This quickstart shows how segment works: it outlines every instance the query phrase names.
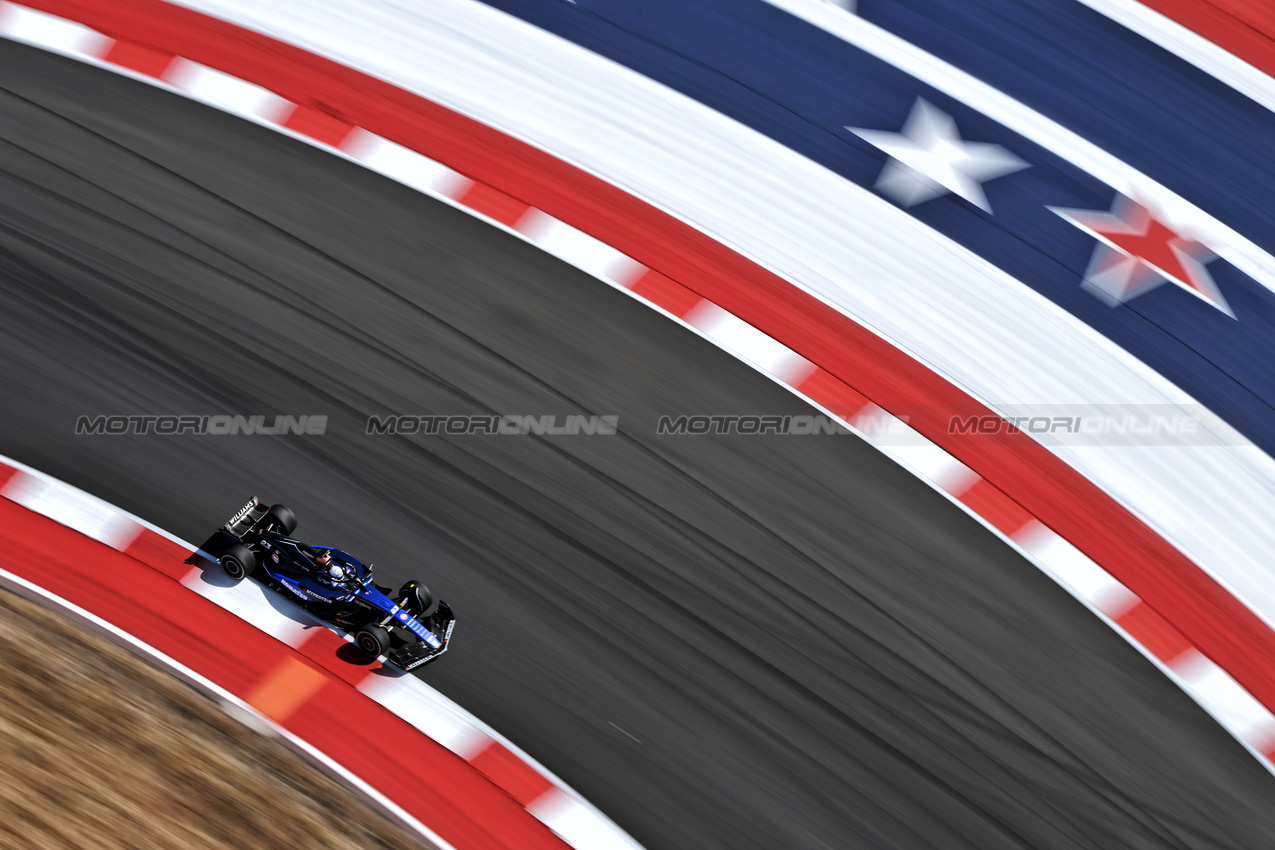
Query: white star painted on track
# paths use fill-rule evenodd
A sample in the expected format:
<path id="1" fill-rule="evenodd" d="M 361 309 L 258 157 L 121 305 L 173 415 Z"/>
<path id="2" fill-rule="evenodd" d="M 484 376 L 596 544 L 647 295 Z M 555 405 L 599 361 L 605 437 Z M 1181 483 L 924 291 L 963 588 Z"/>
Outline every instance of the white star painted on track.
<path id="1" fill-rule="evenodd" d="M 991 209 L 980 184 L 1031 166 L 1027 163 L 997 144 L 962 141 L 952 117 L 918 97 L 900 133 L 850 127 L 846 128 L 890 156 L 874 187 L 906 208 L 945 194 L 954 193 L 989 213 Z"/>

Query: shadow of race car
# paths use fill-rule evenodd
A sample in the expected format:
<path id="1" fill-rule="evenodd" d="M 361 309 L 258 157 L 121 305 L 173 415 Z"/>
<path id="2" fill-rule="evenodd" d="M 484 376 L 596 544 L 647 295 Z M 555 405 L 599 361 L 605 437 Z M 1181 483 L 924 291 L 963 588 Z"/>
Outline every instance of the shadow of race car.
<path id="1" fill-rule="evenodd" d="M 215 533 L 202 548 L 215 557 L 228 577 L 237 582 L 250 575 L 282 593 L 316 617 L 353 634 L 357 647 L 372 658 L 383 656 L 407 671 L 437 659 L 446 650 L 456 621 L 449 606 L 441 600 L 435 602 L 426 586 L 417 581 L 407 581 L 393 599 L 390 588 L 375 584 L 372 563 L 365 564 L 340 549 L 304 543 L 289 536 L 296 528 L 296 518 L 286 506 L 278 504 L 266 508 L 255 496 Z"/>

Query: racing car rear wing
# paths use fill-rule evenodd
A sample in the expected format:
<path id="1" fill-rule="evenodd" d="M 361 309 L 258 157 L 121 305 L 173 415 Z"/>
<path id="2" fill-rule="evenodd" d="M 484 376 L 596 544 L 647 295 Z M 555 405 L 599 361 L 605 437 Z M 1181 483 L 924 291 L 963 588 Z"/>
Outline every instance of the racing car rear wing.
<path id="1" fill-rule="evenodd" d="M 241 539 L 249 531 L 269 512 L 269 507 L 262 504 L 255 496 L 226 523 L 222 526 L 223 530 L 237 539 Z"/>

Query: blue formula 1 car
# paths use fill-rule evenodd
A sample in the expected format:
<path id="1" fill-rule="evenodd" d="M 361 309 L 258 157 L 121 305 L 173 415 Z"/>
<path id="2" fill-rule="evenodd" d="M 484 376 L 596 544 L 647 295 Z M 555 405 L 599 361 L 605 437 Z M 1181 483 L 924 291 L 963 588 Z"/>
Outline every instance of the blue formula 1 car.
<path id="1" fill-rule="evenodd" d="M 266 507 L 255 496 L 212 536 L 203 549 L 216 557 L 227 576 L 236 582 L 250 575 L 275 588 L 314 615 L 353 634 L 358 648 L 373 658 L 382 656 L 408 671 L 434 660 L 446 650 L 456 621 L 449 606 L 443 601 L 434 602 L 428 589 L 418 581 L 406 581 L 396 598 L 390 599 L 391 588 L 378 586 L 373 579 L 373 564 L 365 564 L 340 549 L 310 545 L 290 537 L 297 524 L 292 511 L 282 504 Z"/>

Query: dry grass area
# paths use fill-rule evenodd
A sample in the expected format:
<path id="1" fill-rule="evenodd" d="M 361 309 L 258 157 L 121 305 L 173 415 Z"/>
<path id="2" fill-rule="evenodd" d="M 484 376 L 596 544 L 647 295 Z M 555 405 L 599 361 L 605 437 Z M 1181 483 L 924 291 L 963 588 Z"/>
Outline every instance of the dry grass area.
<path id="1" fill-rule="evenodd" d="M 15 595 L 0 590 L 0 846 L 20 848 L 80 848 L 134 850 L 152 848 L 422 848 L 422 840 L 279 741 L 254 731 L 223 713 L 217 702 L 89 629 Z M 47 636 L 47 645 L 35 647 L 37 634 Z"/>

